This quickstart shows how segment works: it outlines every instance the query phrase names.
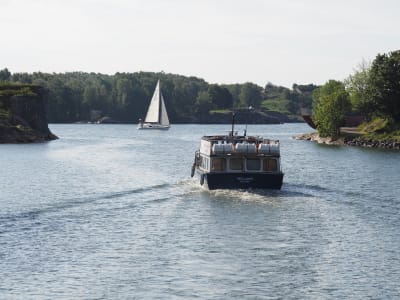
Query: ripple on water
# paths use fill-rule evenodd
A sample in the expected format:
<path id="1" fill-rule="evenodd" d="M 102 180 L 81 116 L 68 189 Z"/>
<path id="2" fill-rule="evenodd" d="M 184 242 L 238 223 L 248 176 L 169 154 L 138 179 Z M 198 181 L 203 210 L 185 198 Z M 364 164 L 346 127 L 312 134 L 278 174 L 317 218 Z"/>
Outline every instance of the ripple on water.
<path id="1" fill-rule="evenodd" d="M 63 138 L 54 142 L 40 145 L 16 145 L 0 148 L 0 278 L 0 298 L 199 298 L 203 299 L 258 298 L 399 298 L 400 293 L 397 283 L 400 274 L 399 191 L 398 187 L 400 163 L 399 154 L 346 148 L 319 147 L 313 144 L 290 139 L 296 132 L 307 132 L 307 128 L 299 123 L 270 126 L 249 126 L 249 132 L 269 133 L 282 141 L 282 159 L 285 176 L 282 191 L 248 190 L 205 190 L 189 175 L 194 153 L 201 135 L 225 129 L 223 125 L 176 125 L 167 133 L 143 133 L 128 125 L 108 126 L 52 125 L 52 131 Z"/>

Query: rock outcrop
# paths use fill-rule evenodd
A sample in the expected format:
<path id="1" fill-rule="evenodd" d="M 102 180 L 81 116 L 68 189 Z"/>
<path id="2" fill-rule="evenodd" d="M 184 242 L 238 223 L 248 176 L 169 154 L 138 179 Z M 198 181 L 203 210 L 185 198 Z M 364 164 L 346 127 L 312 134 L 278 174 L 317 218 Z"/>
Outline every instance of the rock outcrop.
<path id="1" fill-rule="evenodd" d="M 343 137 L 335 140 L 330 137 L 323 138 L 319 136 L 318 132 L 314 132 L 312 133 L 308 133 L 299 135 L 294 137 L 294 138 L 298 140 L 302 140 L 313 141 L 319 144 L 336 145 L 345 145 Z"/>
<path id="2" fill-rule="evenodd" d="M 312 133 L 302 134 L 294 137 L 295 139 L 300 140 L 305 140 L 312 141 L 316 142 L 320 144 L 335 145 L 341 145 L 354 146 L 368 148 L 391 149 L 396 150 L 400 150 L 400 141 L 393 140 L 391 139 L 380 141 L 375 140 L 365 137 L 361 135 L 355 136 L 343 136 L 335 140 L 329 137 L 323 138 L 319 136 L 318 132 L 314 132 Z"/>
<path id="3" fill-rule="evenodd" d="M 46 114 L 46 93 L 40 86 L 28 85 L 2 84 L 0 87 L 0 143 L 28 143 L 50 141 L 58 138 L 49 130 Z"/>

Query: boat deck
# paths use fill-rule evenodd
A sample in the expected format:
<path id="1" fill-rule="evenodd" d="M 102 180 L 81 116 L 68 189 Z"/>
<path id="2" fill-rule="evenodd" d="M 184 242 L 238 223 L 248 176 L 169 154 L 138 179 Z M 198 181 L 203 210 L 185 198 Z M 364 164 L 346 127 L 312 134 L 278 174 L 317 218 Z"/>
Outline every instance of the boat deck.
<path id="1" fill-rule="evenodd" d="M 211 156 L 276 156 L 276 157 L 280 156 L 280 144 L 278 140 L 265 139 L 261 137 L 255 136 L 219 135 L 212 136 L 203 136 L 201 140 L 200 149 L 200 153 L 204 155 Z"/>

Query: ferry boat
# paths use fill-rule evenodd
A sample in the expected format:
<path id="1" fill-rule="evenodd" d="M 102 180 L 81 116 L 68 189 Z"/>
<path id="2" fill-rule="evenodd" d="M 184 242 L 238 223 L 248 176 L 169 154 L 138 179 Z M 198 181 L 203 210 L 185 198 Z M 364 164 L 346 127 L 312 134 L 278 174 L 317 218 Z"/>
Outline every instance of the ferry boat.
<path id="1" fill-rule="evenodd" d="M 196 174 L 199 176 L 200 184 L 211 190 L 216 189 L 246 189 L 250 188 L 263 189 L 281 189 L 284 174 L 281 169 L 280 152 L 280 142 L 277 140 L 272 140 L 257 136 L 247 136 L 245 131 L 243 135 L 237 135 L 232 126 L 232 131 L 227 135 L 202 136 L 200 143 L 200 148 L 195 153 L 195 157 L 191 172 L 192 177 Z"/>

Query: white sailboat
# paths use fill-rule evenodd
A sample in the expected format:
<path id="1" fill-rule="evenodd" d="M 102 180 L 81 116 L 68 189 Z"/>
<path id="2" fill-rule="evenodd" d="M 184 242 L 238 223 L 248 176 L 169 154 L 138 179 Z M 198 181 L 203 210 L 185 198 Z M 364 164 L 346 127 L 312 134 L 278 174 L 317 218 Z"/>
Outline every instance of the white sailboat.
<path id="1" fill-rule="evenodd" d="M 160 80 L 158 80 L 157 84 L 150 103 L 144 122 L 141 119 L 139 120 L 138 129 L 157 129 L 166 130 L 170 128 L 169 120 L 163 96 L 160 87 Z"/>

